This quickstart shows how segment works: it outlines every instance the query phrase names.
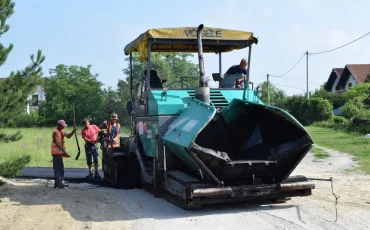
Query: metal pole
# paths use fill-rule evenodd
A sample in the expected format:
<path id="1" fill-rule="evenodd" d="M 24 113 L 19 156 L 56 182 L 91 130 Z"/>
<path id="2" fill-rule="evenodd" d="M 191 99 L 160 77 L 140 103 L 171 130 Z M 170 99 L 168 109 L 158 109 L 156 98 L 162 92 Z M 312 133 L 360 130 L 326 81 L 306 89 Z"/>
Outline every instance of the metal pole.
<path id="1" fill-rule="evenodd" d="M 132 73 L 133 75 L 132 68 L 132 53 L 130 53 L 130 83 L 131 93 L 130 91 L 131 100 L 133 97 L 133 78 Z"/>
<path id="2" fill-rule="evenodd" d="M 269 74 L 267 74 L 267 90 L 268 100 L 268 104 L 271 105 L 270 103 L 270 99 L 269 84 Z"/>
<path id="3" fill-rule="evenodd" d="M 307 89 L 307 99 L 309 99 L 309 95 L 308 80 L 308 51 L 306 51 L 306 79 L 307 83 L 306 81 Z"/>
<path id="4" fill-rule="evenodd" d="M 151 65 L 150 67 L 151 61 L 151 50 L 152 42 L 150 39 L 148 42 L 148 50 L 147 65 L 147 69 L 146 84 L 146 90 L 149 90 L 150 86 L 150 71 Z"/>
<path id="5" fill-rule="evenodd" d="M 146 86 L 145 93 L 149 93 L 148 92 L 150 88 L 150 78 L 151 60 L 151 52 L 152 44 L 153 44 L 152 40 L 148 40 L 148 49 L 147 66 L 147 71 L 146 82 Z M 144 97 L 145 105 L 145 113 L 147 116 L 149 109 L 149 103 L 147 103 L 147 94 L 145 94 L 146 96 Z"/>
<path id="6" fill-rule="evenodd" d="M 249 76 L 250 70 L 251 54 L 252 44 L 250 44 L 249 47 L 248 59 L 247 72 L 247 82 L 244 83 L 243 99 L 244 100 L 246 100 L 246 87 L 250 88 L 249 87 L 249 79 L 250 81 Z M 249 98 L 249 94 L 248 92 L 248 96 Z M 245 85 L 248 84 L 247 86 Z"/>
<path id="7" fill-rule="evenodd" d="M 222 61 L 221 58 L 222 60 L 221 55 L 221 50 L 219 53 L 219 73 L 221 77 L 222 75 Z M 219 81 L 219 86 L 218 87 L 220 88 L 221 81 Z"/>
<path id="8" fill-rule="evenodd" d="M 134 104 L 133 102 L 134 98 L 133 81 L 133 75 L 132 58 L 132 53 L 130 53 L 130 88 L 131 88 L 130 92 L 132 107 L 134 111 Z M 134 124 L 134 119 L 132 114 L 133 110 L 131 113 L 131 135 L 133 135 L 135 130 L 134 129 L 135 125 Z"/>
<path id="9" fill-rule="evenodd" d="M 221 61 L 221 51 L 219 54 L 219 74 L 221 75 L 222 70 Z"/>

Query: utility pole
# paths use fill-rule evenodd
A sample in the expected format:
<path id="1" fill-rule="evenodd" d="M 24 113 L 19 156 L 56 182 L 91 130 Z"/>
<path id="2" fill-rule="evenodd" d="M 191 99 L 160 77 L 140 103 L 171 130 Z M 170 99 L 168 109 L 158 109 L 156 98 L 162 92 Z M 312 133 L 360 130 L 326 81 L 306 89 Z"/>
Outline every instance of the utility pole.
<path id="1" fill-rule="evenodd" d="M 308 82 L 308 51 L 306 51 L 306 76 L 307 84 L 306 82 L 307 86 L 307 99 L 309 99 L 309 95 Z"/>
<path id="2" fill-rule="evenodd" d="M 267 74 L 267 88 L 268 102 L 269 106 L 270 104 L 270 98 L 269 85 L 269 74 Z"/>

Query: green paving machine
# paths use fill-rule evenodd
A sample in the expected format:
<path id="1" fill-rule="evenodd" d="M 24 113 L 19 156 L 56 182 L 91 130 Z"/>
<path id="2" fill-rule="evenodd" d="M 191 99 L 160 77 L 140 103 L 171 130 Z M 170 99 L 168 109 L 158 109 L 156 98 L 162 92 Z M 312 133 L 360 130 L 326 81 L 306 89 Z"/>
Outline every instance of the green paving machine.
<path id="1" fill-rule="evenodd" d="M 185 209 L 199 208 L 207 204 L 264 201 L 270 202 L 296 196 L 309 196 L 316 185 L 304 176 L 291 176 L 292 172 L 312 147 L 313 141 L 306 129 L 289 113 L 279 108 L 266 105 L 259 99 L 259 88 L 255 89 L 249 77 L 251 62 L 251 47 L 259 41 L 251 32 L 199 26 L 193 27 L 150 29 L 143 33 L 125 47 L 124 52 L 130 56 L 130 89 L 131 99 L 126 106 L 131 119 L 131 134 L 120 138 L 119 146 L 103 150 L 103 163 L 104 179 L 108 185 L 124 189 L 143 188 Z M 200 76 L 196 76 L 198 82 L 197 87 L 187 88 L 182 84 L 178 87 L 158 76 L 157 71 L 151 67 L 151 56 L 152 52 L 190 52 L 198 54 Z M 248 63 L 247 74 L 226 75 L 221 73 L 222 53 L 248 48 Z M 209 88 L 205 75 L 203 53 L 214 53 L 219 55 L 219 71 L 212 74 L 213 80 L 219 83 L 219 88 Z M 140 76 L 132 76 L 132 52 L 139 52 L 140 60 L 147 63 L 146 71 Z M 133 79 L 139 79 L 138 83 L 133 84 Z M 177 76 L 179 78 L 193 76 Z"/>

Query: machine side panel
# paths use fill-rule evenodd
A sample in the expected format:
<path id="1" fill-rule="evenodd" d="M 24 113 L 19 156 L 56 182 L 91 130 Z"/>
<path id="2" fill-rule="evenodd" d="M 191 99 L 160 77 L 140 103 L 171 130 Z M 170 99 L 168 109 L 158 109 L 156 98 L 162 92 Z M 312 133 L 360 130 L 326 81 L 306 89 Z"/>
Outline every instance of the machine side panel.
<path id="1" fill-rule="evenodd" d="M 156 157 L 156 142 L 155 137 L 158 133 L 158 117 L 151 117 L 150 119 L 146 118 L 138 117 L 136 120 L 136 132 L 140 139 L 143 146 L 144 152 L 146 156 L 151 157 Z"/>
<path id="2" fill-rule="evenodd" d="M 191 102 L 191 98 L 186 91 L 180 90 L 169 90 L 165 93 L 161 90 L 151 90 L 148 94 L 148 105 L 149 109 L 148 110 L 149 116 L 158 115 L 178 115 L 186 108 L 188 103 Z"/>
<path id="3" fill-rule="evenodd" d="M 195 99 L 189 104 L 189 105 L 168 127 L 165 133 L 163 134 L 162 139 L 167 146 L 189 167 L 196 170 L 196 164 L 186 151 L 193 143 L 197 136 L 211 120 L 214 116 L 216 112 L 216 108 L 205 104 Z"/>

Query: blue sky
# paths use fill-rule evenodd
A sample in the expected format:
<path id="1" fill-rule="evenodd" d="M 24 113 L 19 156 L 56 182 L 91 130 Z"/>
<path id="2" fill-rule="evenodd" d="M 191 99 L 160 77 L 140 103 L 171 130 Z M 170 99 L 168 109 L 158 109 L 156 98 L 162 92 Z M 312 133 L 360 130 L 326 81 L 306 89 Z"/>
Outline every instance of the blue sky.
<path id="1" fill-rule="evenodd" d="M 134 39 L 141 33 L 151 28 L 198 26 L 201 22 L 206 26 L 251 31 L 259 38 L 259 43 L 252 48 L 251 69 L 251 78 L 255 85 L 264 81 L 267 74 L 281 75 L 290 69 L 306 51 L 317 52 L 331 49 L 351 41 L 370 31 L 370 22 L 369 17 L 370 1 L 364 0 L 350 1 L 336 0 L 292 0 L 278 1 L 274 0 L 258 1 L 233 0 L 171 1 L 160 0 L 122 1 L 117 0 L 103 1 L 92 0 L 88 1 L 68 0 L 59 1 L 41 0 L 17 0 L 15 8 L 15 13 L 7 22 L 10 26 L 10 30 L 0 38 L 5 47 L 12 41 L 14 47 L 6 62 L 0 69 L 0 77 L 7 77 L 11 71 L 24 68 L 30 61 L 29 56 L 36 53 L 38 49 L 42 49 L 46 59 L 43 65 L 44 73 L 48 77 L 48 70 L 59 64 L 74 65 L 92 65 L 92 71 L 99 74 L 99 80 L 107 86 L 115 87 L 118 80 L 126 77 L 121 70 L 127 67 L 123 50 L 125 45 Z M 355 64 L 370 63 L 370 35 L 344 48 L 328 53 L 309 57 L 309 89 L 314 90 L 327 79 L 333 67 L 342 67 L 346 64 Z M 271 82 L 286 91 L 288 95 L 303 93 L 306 88 L 306 59 L 303 59 L 294 70 L 285 76 L 294 80 L 271 78 Z M 224 72 L 229 66 L 239 63 L 240 59 L 247 56 L 248 49 L 223 55 L 222 68 Z M 205 54 L 206 75 L 210 77 L 212 72 L 218 72 L 218 56 L 214 54 Z"/>

